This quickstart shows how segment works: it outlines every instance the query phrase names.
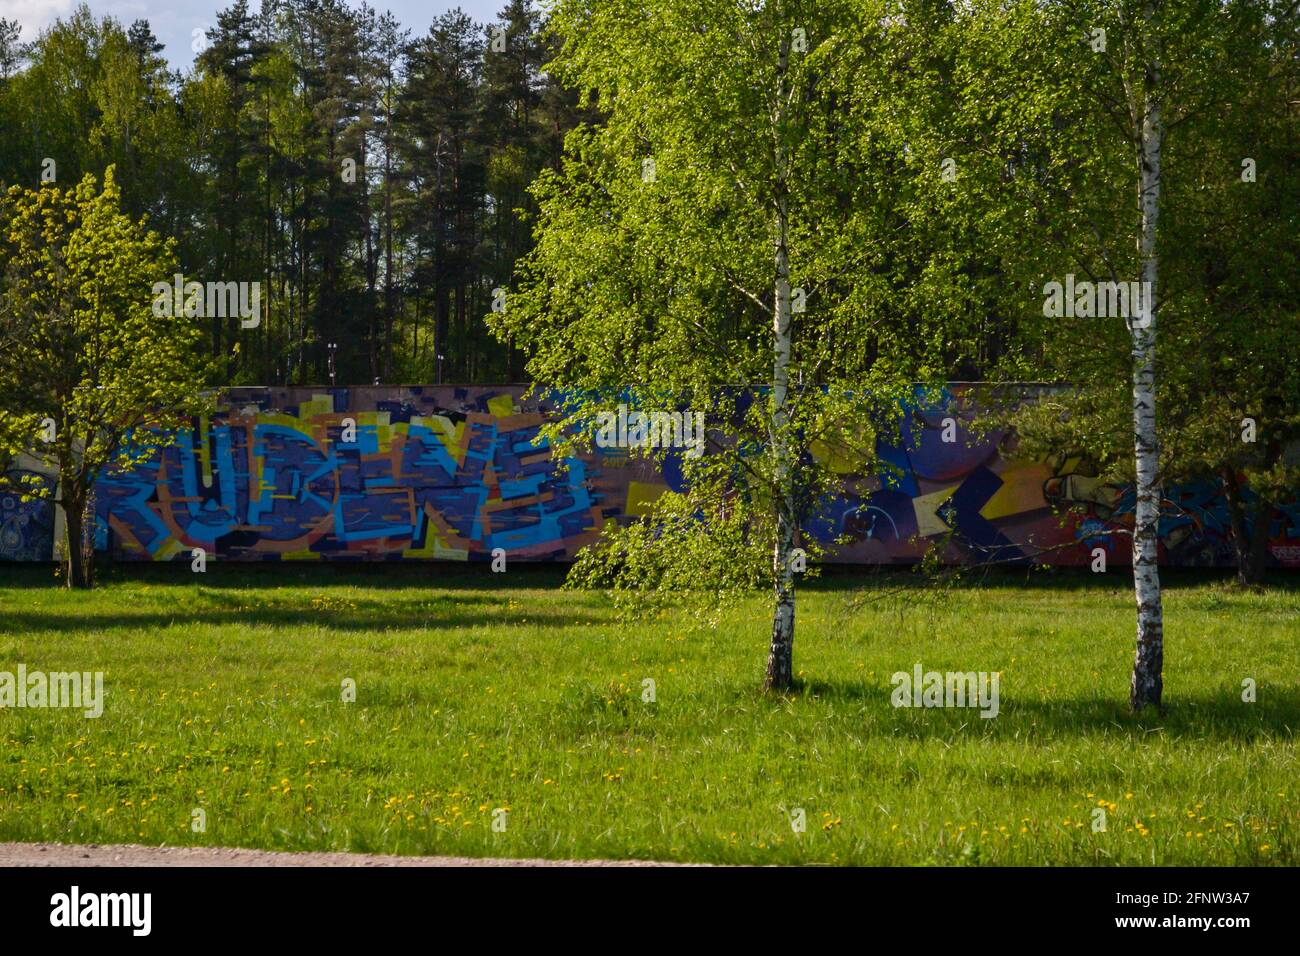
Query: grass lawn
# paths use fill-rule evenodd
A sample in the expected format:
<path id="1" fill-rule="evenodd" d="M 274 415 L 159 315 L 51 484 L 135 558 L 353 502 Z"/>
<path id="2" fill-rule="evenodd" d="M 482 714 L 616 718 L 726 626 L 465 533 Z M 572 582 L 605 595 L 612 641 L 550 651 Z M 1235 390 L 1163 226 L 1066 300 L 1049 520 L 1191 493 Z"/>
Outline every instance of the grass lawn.
<path id="1" fill-rule="evenodd" d="M 559 592 L 554 569 L 520 569 L 501 575 L 476 567 L 242 568 L 112 570 L 92 595 L 56 589 L 48 569 L 0 567 L 0 671 L 104 671 L 105 711 L 96 721 L 69 710 L 0 709 L 0 840 L 243 846 L 273 849 L 574 858 L 633 858 L 730 863 L 991 864 L 1295 864 L 1300 861 L 1300 779 L 1295 732 L 1300 726 L 1300 583 L 1279 579 L 1267 595 L 1242 593 L 1214 579 L 1172 577 L 1166 595 L 1165 714 L 1133 718 L 1126 705 L 1134 626 L 1133 597 L 1124 573 L 1049 579 L 1007 575 L 935 595 L 886 596 L 855 609 L 852 598 L 881 591 L 880 579 L 826 579 L 800 590 L 795 653 L 800 692 L 771 698 L 759 692 L 770 619 L 766 601 L 756 596 L 711 629 L 697 612 L 671 611 L 651 620 L 621 625 L 603 594 Z M 1001 714 L 983 720 L 976 709 L 894 709 L 890 676 L 919 662 L 928 670 L 1000 672 Z M 1244 678 L 1258 681 L 1258 702 L 1241 701 Z M 356 703 L 340 701 L 344 678 L 356 682 Z M 1105 808 L 1107 829 L 1093 832 L 1092 810 Z M 491 827 L 495 809 L 507 809 L 505 833 Z M 190 827 L 195 808 L 206 813 L 206 833 Z M 655 681 L 656 702 L 641 700 L 645 678 Z M 795 834 L 789 816 L 800 808 L 807 831 Z"/>

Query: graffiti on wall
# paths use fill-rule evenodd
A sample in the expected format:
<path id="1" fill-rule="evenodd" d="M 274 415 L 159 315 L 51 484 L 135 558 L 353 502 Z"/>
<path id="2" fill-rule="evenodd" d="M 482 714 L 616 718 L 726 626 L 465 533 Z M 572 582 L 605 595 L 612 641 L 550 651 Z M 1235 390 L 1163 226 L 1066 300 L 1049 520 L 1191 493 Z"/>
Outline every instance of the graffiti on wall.
<path id="1" fill-rule="evenodd" d="M 130 472 L 104 476 L 96 488 L 97 546 L 127 560 L 187 560 L 196 547 L 215 559 L 240 561 L 453 559 L 487 561 L 498 547 L 515 560 L 567 560 L 597 538 L 606 523 L 643 516 L 663 491 L 682 487 L 680 460 L 674 451 L 661 465 L 606 447 L 558 462 L 539 430 L 557 409 L 545 399 L 525 398 L 523 386 L 238 389 L 227 392 L 216 412 L 158 446 Z M 956 389 L 936 406 L 912 410 L 896 440 L 880 442 L 878 453 L 889 465 L 884 475 L 845 460 L 831 462 L 842 482 L 804 531 L 833 546 L 831 561 L 880 565 L 913 562 L 937 542 L 950 562 L 1027 561 L 1069 565 L 1090 563 L 1094 547 L 1105 548 L 1110 562 L 1126 563 L 1133 510 L 1132 490 L 1102 483 L 1079 458 L 1021 461 L 1009 435 L 968 431 L 961 417 L 947 424 Z M 1163 562 L 1181 565 L 1230 565 L 1233 560 L 1226 504 L 1213 485 L 1167 489 L 1160 529 Z M 1300 507 L 1281 507 L 1270 517 L 1269 549 L 1275 564 L 1300 567 Z M 29 515 L 22 537 L 0 538 L 0 546 L 40 560 L 39 534 L 54 522 Z"/>
<path id="2" fill-rule="evenodd" d="M 1042 462 L 1018 457 L 1013 437 L 1003 431 L 981 432 L 966 427 L 979 409 L 960 388 L 952 388 L 927 407 L 916 408 L 904 419 L 898 440 L 877 444 L 878 456 L 890 466 L 885 476 L 855 471 L 848 462 L 840 469 L 844 492 L 824 504 L 822 516 L 808 527 L 822 542 L 849 539 L 836 549 L 834 560 L 862 564 L 904 563 L 918 561 L 930 544 L 939 545 L 948 563 L 1027 562 L 1077 566 L 1091 563 L 1095 548 L 1104 549 L 1108 563 L 1130 564 L 1135 498 L 1132 487 L 1105 483 L 1084 459 L 1063 454 Z M 1235 562 L 1227 503 L 1216 482 L 1197 482 L 1164 489 L 1159 528 L 1160 561 L 1175 566 L 1233 566 Z M 1268 522 L 1269 553 L 1276 566 L 1300 568 L 1300 506 L 1294 503 L 1274 508 Z"/>
<path id="3" fill-rule="evenodd" d="M 166 560 L 200 547 L 218 558 L 244 560 L 389 560 L 406 558 L 465 559 L 490 556 L 498 547 L 515 559 L 545 560 L 570 558 L 597 537 L 606 520 L 616 519 L 656 498 L 663 485 L 646 462 L 632 468 L 614 458 L 612 471 L 600 455 L 557 462 L 539 430 L 554 410 L 544 402 L 521 405 L 521 388 L 411 388 L 233 390 L 216 415 L 179 434 L 131 472 L 101 479 L 96 502 L 101 541 L 121 557 Z"/>
<path id="4" fill-rule="evenodd" d="M 55 536 L 55 507 L 48 497 L 55 484 L 53 479 L 29 467 L 21 467 L 26 463 L 18 461 L 19 466 L 6 471 L 0 484 L 0 561 L 49 561 L 53 556 L 53 543 Z M 34 497 L 23 493 L 23 489 L 34 490 L 40 488 L 43 497 Z"/>

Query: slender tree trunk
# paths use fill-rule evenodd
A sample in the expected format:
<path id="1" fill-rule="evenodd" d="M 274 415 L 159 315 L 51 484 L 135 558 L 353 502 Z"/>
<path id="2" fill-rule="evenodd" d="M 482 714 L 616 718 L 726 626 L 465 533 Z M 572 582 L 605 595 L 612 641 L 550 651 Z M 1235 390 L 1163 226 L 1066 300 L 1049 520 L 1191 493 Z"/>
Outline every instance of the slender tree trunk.
<path id="1" fill-rule="evenodd" d="M 382 368 L 383 382 L 388 383 L 392 376 L 393 332 L 394 324 L 394 289 L 393 218 L 392 203 L 393 181 L 391 136 L 392 124 L 392 113 L 388 105 L 391 101 L 391 90 L 386 100 L 385 147 L 384 242 L 385 246 L 384 325 L 384 350 Z"/>
<path id="2" fill-rule="evenodd" d="M 470 382 L 476 381 L 475 352 L 468 326 L 465 290 L 464 285 L 458 282 L 454 291 L 454 313 L 458 339 L 462 344 L 461 348 L 463 381 Z"/>
<path id="3" fill-rule="evenodd" d="M 1241 490 L 1235 471 L 1230 465 L 1224 465 L 1219 472 L 1223 484 L 1224 494 L 1228 507 L 1233 544 L 1237 562 L 1237 582 L 1244 586 L 1251 584 L 1251 563 L 1252 553 L 1250 527 L 1250 518 L 1242 501 Z"/>
<path id="4" fill-rule="evenodd" d="M 1133 569 L 1137 610 L 1137 642 L 1130 692 L 1130 705 L 1135 712 L 1149 706 L 1162 707 L 1163 629 L 1161 592 L 1158 568 L 1158 525 L 1160 501 L 1158 444 L 1156 430 L 1155 364 L 1156 354 L 1158 255 L 1157 241 L 1163 132 L 1161 120 L 1159 63 L 1152 54 L 1145 68 L 1140 135 L 1139 180 L 1141 223 L 1138 248 L 1144 292 L 1145 321 L 1132 321 L 1133 410 L 1136 476 L 1136 511 L 1133 538 Z M 1145 14 L 1149 24 L 1155 12 L 1150 3 Z"/>
<path id="5" fill-rule="evenodd" d="M 1244 486 L 1239 488 L 1249 548 L 1245 556 L 1244 575 L 1239 575 L 1239 581 L 1248 586 L 1261 586 L 1268 565 L 1270 533 L 1274 504 L 1256 491 L 1252 505 L 1247 506 L 1244 501 Z M 1270 470 L 1280 463 L 1284 454 L 1284 446 L 1278 438 L 1276 430 L 1270 429 L 1263 451 L 1263 468 Z M 1285 409 L 1268 400 L 1265 411 L 1270 420 L 1275 420 Z"/>
<path id="6" fill-rule="evenodd" d="M 437 280 L 435 310 L 434 349 L 434 359 L 438 366 L 438 383 L 443 384 L 445 375 L 450 373 L 452 357 L 449 346 L 451 305 L 450 292 L 445 286 L 445 280 L 440 276 Z M 437 359 L 439 355 L 443 356 L 442 360 Z"/>
<path id="7" fill-rule="evenodd" d="M 1234 514 L 1232 519 L 1234 539 L 1237 543 L 1238 568 L 1237 579 L 1239 584 L 1245 587 L 1255 587 L 1262 584 L 1268 560 L 1269 527 L 1273 508 L 1272 504 L 1257 494 L 1253 503 L 1250 507 L 1245 503 L 1243 494 L 1244 488 L 1239 485 L 1237 489 L 1238 507 L 1240 519 Z M 1239 519 L 1241 527 L 1240 535 L 1236 527 Z"/>
<path id="8" fill-rule="evenodd" d="M 788 246 L 788 196 L 786 190 L 786 158 L 782 142 L 785 100 L 785 80 L 788 61 L 788 44 L 783 38 L 779 55 L 775 120 L 776 147 L 775 152 L 776 182 L 775 290 L 773 315 L 774 355 L 770 436 L 774 457 L 776 533 L 773 561 L 775 604 L 765 686 L 769 690 L 787 691 L 793 684 L 793 649 L 795 614 L 795 590 L 791 556 L 795 532 L 795 511 L 788 410 L 787 406 L 792 325 Z"/>
<path id="9" fill-rule="evenodd" d="M 1268 560 L 1268 548 L 1270 524 L 1272 515 L 1272 504 L 1257 494 L 1254 506 L 1249 512 L 1248 525 L 1251 536 L 1251 544 L 1248 560 L 1246 583 L 1251 586 L 1257 586 L 1262 584 Z"/>
<path id="10" fill-rule="evenodd" d="M 1238 479 L 1235 469 L 1225 465 L 1220 471 L 1229 512 L 1230 524 L 1237 564 L 1237 583 L 1245 587 L 1254 587 L 1261 583 L 1267 562 L 1269 530 L 1272 508 L 1272 504 L 1257 495 L 1252 505 L 1248 506 L 1244 497 L 1245 486 Z"/>
<path id="11" fill-rule="evenodd" d="M 95 493 L 93 486 L 85 493 L 85 503 L 83 507 L 82 541 L 83 547 L 83 581 L 82 586 L 86 588 L 93 588 L 95 584 L 95 534 L 96 530 L 95 507 Z"/>
<path id="12" fill-rule="evenodd" d="M 93 559 L 93 551 L 86 546 L 86 514 L 88 503 L 88 495 L 75 491 L 64 495 L 63 504 L 65 523 L 65 553 L 66 587 L 70 589 L 89 589 L 92 585 L 90 564 Z"/>
<path id="13" fill-rule="evenodd" d="M 368 324 L 368 351 L 369 375 L 376 380 L 380 374 L 381 349 L 377 324 L 378 298 L 377 279 L 379 251 L 371 225 L 371 211 L 369 195 L 367 186 L 364 199 L 366 214 L 365 234 L 366 294 L 365 298 Z"/>
<path id="14" fill-rule="evenodd" d="M 270 300 L 275 292 L 280 292 L 279 284 L 272 281 L 275 270 L 273 255 L 274 210 L 272 190 L 272 174 L 271 99 L 269 83 L 265 88 L 264 103 L 265 124 L 264 131 L 265 164 L 263 264 L 262 273 L 267 285 L 267 295 L 266 318 L 260 333 L 263 344 L 262 367 L 262 380 L 268 384 L 273 383 L 274 354 L 274 335 L 272 329 Z"/>

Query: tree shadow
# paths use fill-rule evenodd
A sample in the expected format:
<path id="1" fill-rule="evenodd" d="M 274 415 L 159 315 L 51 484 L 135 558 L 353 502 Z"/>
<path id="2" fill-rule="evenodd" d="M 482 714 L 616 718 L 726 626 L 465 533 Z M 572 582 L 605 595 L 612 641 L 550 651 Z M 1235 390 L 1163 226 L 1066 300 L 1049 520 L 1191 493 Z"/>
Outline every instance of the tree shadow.
<path id="1" fill-rule="evenodd" d="M 1108 574 L 1095 574 L 1087 567 L 974 566 L 963 569 L 960 574 L 930 577 L 911 566 L 900 565 L 872 567 L 828 564 L 821 566 L 819 576 L 802 581 L 799 588 L 813 592 L 842 592 L 882 590 L 937 592 L 947 589 L 976 591 L 989 587 L 1022 589 L 1047 592 L 1063 592 L 1131 590 L 1132 580 L 1127 567 L 1114 567 Z M 1173 592 L 1220 584 L 1242 594 L 1252 593 L 1248 589 L 1235 587 L 1235 568 L 1177 568 L 1161 566 L 1160 571 L 1162 589 Z M 1300 594 L 1300 575 L 1284 570 L 1273 570 L 1264 575 L 1262 590 Z"/>
<path id="2" fill-rule="evenodd" d="M 1127 735 L 1136 741 L 1155 736 L 1177 739 L 1208 738 L 1249 742 L 1261 737 L 1294 737 L 1300 728 L 1300 688 L 1288 687 L 1271 694 L 1264 687 L 1257 702 L 1244 703 L 1236 689 L 1225 687 L 1222 695 L 1180 695 L 1166 688 L 1164 712 L 1133 713 L 1119 688 L 1114 698 L 1068 696 L 1057 699 L 1026 698 L 1000 692 L 998 715 L 984 719 L 978 707 L 958 708 L 893 707 L 891 700 L 893 685 L 853 681 L 807 681 L 793 691 L 804 699 L 874 705 L 880 716 L 876 729 L 920 739 L 948 739 L 960 731 L 998 739 L 1037 733 L 1052 737 Z"/>
<path id="3" fill-rule="evenodd" d="M 375 601 L 371 607 L 356 606 L 343 609 L 336 606 L 252 607 L 239 606 L 192 608 L 177 607 L 176 612 L 97 612 L 84 615 L 43 612 L 5 611 L 3 631 L 20 633 L 51 629 L 69 635 L 116 629 L 141 630 L 194 626 L 220 627 L 243 626 L 270 626 L 283 629 L 327 626 L 331 630 L 349 632 L 381 632 L 385 630 L 436 630 L 494 625 L 505 628 L 516 626 L 545 630 L 575 629 L 604 622 L 603 614 L 593 609 L 590 613 L 552 612 L 531 608 L 507 612 L 503 602 L 484 599 L 469 600 L 459 597 L 445 607 L 400 606 L 387 608 Z M 503 612 L 502 616 L 485 616 L 483 605 L 495 605 Z"/>
<path id="4" fill-rule="evenodd" d="M 185 587 L 197 583 L 233 589 L 253 589 L 301 586 L 322 587 L 352 586 L 383 590 L 400 590 L 416 587 L 495 592 L 517 590 L 558 589 L 567 576 L 568 564 L 512 561 L 503 572 L 493 572 L 490 561 L 430 561 L 414 562 L 378 561 L 326 561 L 307 564 L 290 561 L 265 561 L 242 563 L 210 561 L 201 576 L 191 569 L 189 560 L 169 562 L 96 562 L 96 581 L 100 584 L 132 583 L 171 584 Z M 58 565 L 49 562 L 37 564 L 0 561 L 0 588 L 33 589 L 63 587 Z"/>

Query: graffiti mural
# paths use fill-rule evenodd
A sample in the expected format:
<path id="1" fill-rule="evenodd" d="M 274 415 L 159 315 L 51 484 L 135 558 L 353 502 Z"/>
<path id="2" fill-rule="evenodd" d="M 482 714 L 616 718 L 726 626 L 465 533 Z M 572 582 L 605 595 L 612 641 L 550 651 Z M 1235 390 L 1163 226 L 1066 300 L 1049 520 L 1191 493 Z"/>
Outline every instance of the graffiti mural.
<path id="1" fill-rule="evenodd" d="M 5 480 L 0 487 L 0 561 L 47 561 L 52 559 L 55 533 L 55 505 L 46 498 L 32 498 L 17 490 L 26 487 L 42 489 L 42 495 L 53 490 L 55 483 L 53 479 L 33 469 L 36 463 L 23 461 L 20 455 L 19 466 L 3 473 Z"/>
<path id="2" fill-rule="evenodd" d="M 236 389 L 229 392 L 216 415 L 181 433 L 131 472 L 101 479 L 96 500 L 100 540 L 118 557 L 166 560 L 199 548 L 222 560 L 368 560 L 489 558 L 496 548 L 524 560 L 567 559 L 596 538 L 605 521 L 619 518 L 650 502 L 666 487 L 647 462 L 633 467 L 611 455 L 555 461 L 539 429 L 555 410 L 545 403 L 520 404 L 521 388 Z"/>
<path id="3" fill-rule="evenodd" d="M 513 560 L 570 560 L 608 524 L 643 516 L 663 491 L 682 487 L 680 460 L 673 451 L 661 466 L 609 448 L 558 461 L 539 430 L 557 410 L 548 400 L 525 398 L 523 386 L 376 388 L 236 388 L 225 393 L 216 413 L 154 448 L 132 471 L 102 477 L 96 494 L 97 546 L 121 560 L 188 560 L 196 547 L 215 560 L 262 561 L 488 560 L 499 547 Z M 1132 490 L 1102 483 L 1080 459 L 1021 460 L 1010 435 L 975 433 L 952 407 L 966 407 L 956 387 L 935 406 L 912 409 L 896 439 L 878 444 L 884 474 L 835 459 L 841 491 L 827 499 L 804 532 L 832 546 L 830 561 L 861 564 L 911 563 L 936 544 L 949 562 L 1032 562 L 1083 566 L 1101 546 L 1110 563 L 1126 564 L 1133 507 Z M 1226 504 L 1212 484 L 1167 489 L 1160 530 L 1163 563 L 1227 567 L 1233 560 Z M 0 559 L 49 560 L 55 525 L 50 506 L 18 505 L 0 500 Z M 1270 555 L 1279 566 L 1300 567 L 1300 506 L 1274 509 L 1269 528 Z"/>
<path id="4" fill-rule="evenodd" d="M 1104 483 L 1081 458 L 1061 455 L 1042 462 L 1018 457 L 1014 437 L 1001 430 L 983 434 L 966 427 L 979 408 L 972 389 L 953 387 L 928 407 L 914 408 L 904 421 L 898 441 L 877 444 L 878 457 L 890 465 L 885 475 L 856 472 L 846 464 L 841 470 L 843 492 L 824 504 L 821 516 L 806 528 L 824 543 L 849 540 L 837 546 L 832 561 L 867 564 L 911 563 L 920 559 L 930 545 L 938 545 L 947 563 L 1024 562 L 1080 566 L 1091 563 L 1094 548 L 1104 548 L 1108 564 L 1130 564 L 1135 499 L 1132 488 Z M 1200 482 L 1165 489 L 1159 532 L 1162 565 L 1232 567 L 1235 563 L 1227 503 L 1216 483 Z M 1269 519 L 1269 553 L 1275 566 L 1300 567 L 1300 510 L 1295 504 L 1274 508 Z"/>

